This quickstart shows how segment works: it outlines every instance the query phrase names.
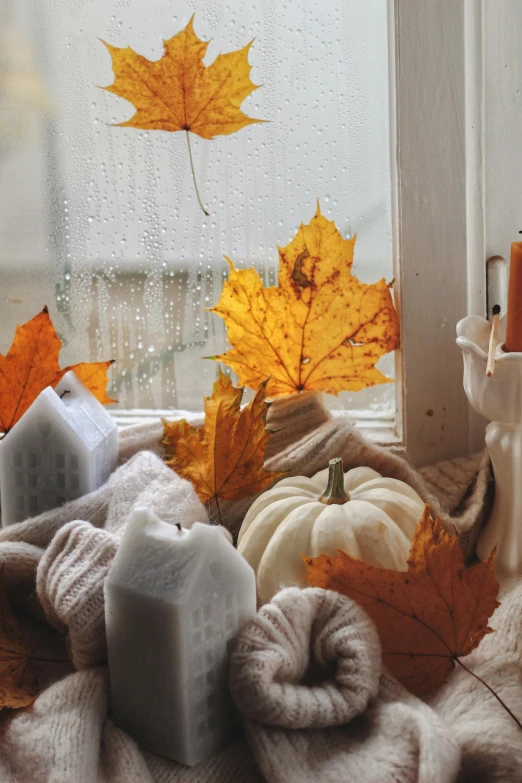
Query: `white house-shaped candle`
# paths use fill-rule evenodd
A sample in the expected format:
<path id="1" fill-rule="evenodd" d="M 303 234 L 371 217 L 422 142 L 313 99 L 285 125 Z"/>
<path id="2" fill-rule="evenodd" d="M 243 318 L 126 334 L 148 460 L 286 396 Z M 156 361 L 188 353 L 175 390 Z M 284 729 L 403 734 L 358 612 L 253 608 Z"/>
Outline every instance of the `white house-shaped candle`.
<path id="1" fill-rule="evenodd" d="M 231 706 L 228 683 L 228 657 L 232 640 L 244 623 L 254 616 L 256 609 L 255 575 L 251 567 L 216 527 L 196 522 L 190 530 L 161 521 L 148 508 L 137 508 L 133 512 L 105 583 L 105 606 L 113 720 L 144 747 L 187 765 L 194 765 L 219 748 L 229 734 Z"/>
<path id="2" fill-rule="evenodd" d="M 48 387 L 41 392 L 30 407 L 0 443 L 0 482 L 2 525 L 7 526 L 61 505 L 67 501 L 91 492 L 105 482 L 117 463 L 118 442 L 116 423 L 103 406 L 77 377 L 73 371 L 68 371 L 55 388 Z"/>

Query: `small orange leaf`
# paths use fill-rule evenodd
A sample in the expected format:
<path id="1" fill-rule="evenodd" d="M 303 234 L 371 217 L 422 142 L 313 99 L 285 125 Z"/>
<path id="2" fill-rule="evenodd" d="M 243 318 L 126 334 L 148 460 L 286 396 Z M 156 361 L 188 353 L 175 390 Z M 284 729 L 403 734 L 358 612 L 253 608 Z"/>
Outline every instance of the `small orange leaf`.
<path id="1" fill-rule="evenodd" d="M 494 573 L 494 553 L 480 563 L 466 568 L 457 536 L 447 534 L 439 520 L 432 520 L 427 506 L 413 538 L 409 556 L 407 573 L 376 568 L 341 552 L 335 557 L 321 555 L 316 558 L 304 557 L 310 582 L 313 586 L 335 590 L 359 602 L 376 624 L 382 645 L 384 662 L 389 669 L 409 690 L 418 695 L 427 695 L 443 684 L 454 667 L 454 661 L 475 649 L 485 634 L 492 632 L 487 621 L 497 606 L 498 585 Z"/>
<path id="2" fill-rule="evenodd" d="M 31 664 L 29 647 L 10 608 L 2 577 L 0 584 L 0 709 L 10 708 L 15 709 L 28 706 L 33 703 L 38 692 L 36 677 Z"/>
<path id="3" fill-rule="evenodd" d="M 58 380 L 52 385 L 56 385 L 63 375 L 70 370 L 74 371 L 76 375 L 98 400 L 101 404 L 107 404 L 117 402 L 116 400 L 109 398 L 106 391 L 108 383 L 107 371 L 114 362 L 114 359 L 109 361 L 85 363 L 84 362 L 69 366 L 60 372 Z"/>
<path id="4" fill-rule="evenodd" d="M 240 410 L 243 389 L 234 388 L 229 377 L 221 372 L 214 384 L 212 396 L 204 400 L 205 418 L 204 428 L 194 428 L 184 420 L 170 423 L 164 420 L 164 438 L 162 442 L 165 447 L 167 464 L 183 477 L 191 481 L 201 501 L 235 500 L 256 494 L 284 474 L 265 470 L 263 466 L 266 445 L 272 434 L 266 430 L 266 416 L 268 405 L 264 398 L 266 381 L 260 385 L 253 400 Z"/>
<path id="5" fill-rule="evenodd" d="M 229 260 L 231 271 L 218 303 L 211 311 L 225 319 L 231 350 L 215 358 L 230 366 L 237 374 L 241 383 L 255 388 L 268 376 L 267 396 L 271 397 L 309 390 L 321 390 L 335 395 L 344 390 L 356 391 L 373 385 L 391 381 L 374 366 L 383 355 L 399 346 L 399 324 L 388 286 L 384 279 L 374 284 L 362 284 L 351 272 L 355 239 L 344 240 L 334 224 L 322 215 L 319 206 L 309 225 L 301 225 L 295 238 L 284 248 L 279 248 L 279 267 L 278 286 L 265 288 L 255 269 L 237 270 Z"/>
<path id="6" fill-rule="evenodd" d="M 54 383 L 59 366 L 58 362 L 61 343 L 50 321 L 47 308 L 31 320 L 21 326 L 17 326 L 13 343 L 6 356 L 0 355 L 0 431 L 8 432 L 32 403 L 41 390 Z"/>
<path id="7" fill-rule="evenodd" d="M 68 369 L 74 370 L 86 386 L 102 403 L 113 402 L 107 397 L 106 388 L 108 382 L 106 370 L 112 362 L 83 363 L 61 370 L 59 366 L 59 357 L 61 342 L 57 335 L 49 315 L 47 306 L 38 315 L 21 326 L 17 326 L 14 339 L 11 347 L 6 356 L 0 355 L 0 433 L 8 433 L 44 388 L 56 385 Z"/>

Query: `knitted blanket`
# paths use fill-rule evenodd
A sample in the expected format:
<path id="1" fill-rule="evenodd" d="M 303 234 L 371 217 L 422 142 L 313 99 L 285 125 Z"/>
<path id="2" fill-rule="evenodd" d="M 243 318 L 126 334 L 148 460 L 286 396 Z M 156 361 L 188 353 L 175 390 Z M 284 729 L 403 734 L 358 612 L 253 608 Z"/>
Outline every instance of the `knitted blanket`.
<path id="1" fill-rule="evenodd" d="M 1 714 L 0 781 L 9 783 L 159 783 L 220 781 L 234 783 L 359 780 L 380 782 L 518 781 L 522 755 L 522 733 L 492 695 L 466 672 L 457 670 L 429 706 L 410 695 L 383 670 L 376 630 L 361 608 L 348 599 L 327 591 L 286 589 L 277 595 L 240 634 L 231 662 L 231 687 L 242 718 L 243 730 L 225 749 L 192 769 L 144 751 L 111 721 L 107 682 L 103 582 L 133 506 L 148 505 L 163 519 L 189 526 L 208 517 L 191 486 L 166 467 L 160 458 L 161 423 L 123 430 L 120 440 L 121 465 L 101 489 L 55 510 L 0 531 L 0 550 L 11 600 L 34 645 L 42 692 L 32 707 L 13 714 Z M 346 469 L 362 463 L 410 483 L 461 536 L 463 549 L 471 556 L 473 539 L 486 513 L 490 475 L 488 458 L 482 455 L 416 471 L 395 454 L 369 443 L 344 421 L 331 419 L 316 394 L 308 396 L 305 407 L 283 401 L 271 408 L 269 425 L 280 431 L 272 438 L 267 467 L 311 475 L 326 466 L 331 456 L 343 456 Z M 522 589 L 515 589 L 503 602 L 491 622 L 496 629 L 466 661 L 522 718 L 522 690 L 520 674 Z M 248 501 L 227 506 L 224 521 L 234 534 Z"/>

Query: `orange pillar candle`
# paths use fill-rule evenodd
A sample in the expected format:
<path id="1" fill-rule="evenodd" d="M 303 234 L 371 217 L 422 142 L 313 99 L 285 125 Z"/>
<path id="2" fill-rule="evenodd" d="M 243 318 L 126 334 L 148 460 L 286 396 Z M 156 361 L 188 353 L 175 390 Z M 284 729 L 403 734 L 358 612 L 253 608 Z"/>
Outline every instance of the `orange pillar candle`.
<path id="1" fill-rule="evenodd" d="M 511 248 L 509 285 L 507 318 L 506 337 L 504 346 L 504 350 L 508 352 L 522 352 L 522 242 L 513 242 Z"/>

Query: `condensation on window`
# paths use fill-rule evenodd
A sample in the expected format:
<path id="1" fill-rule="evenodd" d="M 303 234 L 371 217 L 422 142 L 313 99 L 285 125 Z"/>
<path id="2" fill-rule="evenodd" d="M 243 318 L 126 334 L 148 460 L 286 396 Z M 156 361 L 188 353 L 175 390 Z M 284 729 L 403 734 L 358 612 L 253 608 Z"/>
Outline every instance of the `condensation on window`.
<path id="1" fill-rule="evenodd" d="M 204 0 L 3 0 L 0 18 L 0 265 L 2 304 L 0 351 L 7 349 L 15 328 L 47 304 L 64 343 L 62 362 L 114 358 L 110 392 L 119 399 L 119 408 L 199 409 L 216 375 L 216 364 L 206 358 L 227 348 L 223 321 L 204 310 L 217 301 L 227 272 L 226 254 L 240 267 L 255 266 L 267 286 L 277 283 L 277 246 L 291 241 L 301 221 L 309 222 L 319 197 L 322 210 L 346 236 L 357 233 L 354 273 L 367 282 L 393 277 L 392 264 L 387 0 L 287 0 Z M 196 34 L 211 42 L 204 63 L 209 64 L 218 53 L 238 49 L 254 38 L 250 53 L 253 81 L 261 86 L 242 105 L 246 114 L 269 121 L 210 141 L 192 135 L 192 150 L 202 199 L 210 215 L 206 217 L 197 206 L 184 134 L 113 127 L 135 113 L 130 103 L 98 88 L 113 82 L 110 56 L 100 39 L 121 47 L 130 46 L 151 60 L 162 56 L 162 42 L 184 27 L 194 12 Z M 359 416 L 393 418 L 396 403 L 393 383 L 329 400 Z M 393 374 L 393 358 L 387 355 L 378 365 L 387 375 Z"/>

